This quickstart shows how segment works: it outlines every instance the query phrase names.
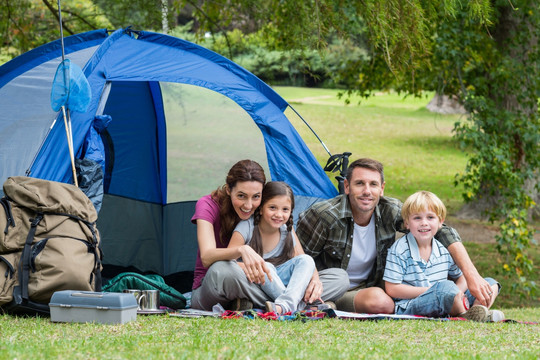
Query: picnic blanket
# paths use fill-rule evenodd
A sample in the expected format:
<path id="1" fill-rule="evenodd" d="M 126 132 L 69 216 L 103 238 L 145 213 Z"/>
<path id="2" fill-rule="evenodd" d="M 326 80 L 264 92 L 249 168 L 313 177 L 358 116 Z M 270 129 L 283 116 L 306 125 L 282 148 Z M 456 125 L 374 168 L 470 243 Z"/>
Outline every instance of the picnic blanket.
<path id="1" fill-rule="evenodd" d="M 347 320 L 369 320 L 373 321 L 384 320 L 417 320 L 440 321 L 470 321 L 460 317 L 454 317 L 438 318 L 413 315 L 379 314 L 355 313 L 329 309 L 319 311 L 307 310 L 291 312 L 279 315 L 273 312 L 268 312 L 258 309 L 253 309 L 242 311 L 225 310 L 220 306 L 215 305 L 213 311 L 205 311 L 193 309 L 187 309 L 169 313 L 169 316 L 186 317 L 201 317 L 210 316 L 225 319 L 256 319 L 286 321 L 301 321 L 320 320 L 326 318 L 331 318 Z M 535 325 L 540 324 L 537 322 L 519 321 L 510 319 L 506 319 L 501 322 L 510 323 L 515 323 Z"/>
<path id="2" fill-rule="evenodd" d="M 303 321 L 312 320 L 319 320 L 328 317 L 327 313 L 320 311 L 302 311 L 288 312 L 279 316 L 273 312 L 265 312 L 260 309 L 253 309 L 241 311 L 224 310 L 222 311 L 205 311 L 193 309 L 185 309 L 169 313 L 169 316 L 178 317 L 187 317 L 191 318 L 193 317 L 197 318 L 202 317 L 218 317 L 224 319 L 252 319 L 275 320 L 284 321 L 299 320 Z"/>

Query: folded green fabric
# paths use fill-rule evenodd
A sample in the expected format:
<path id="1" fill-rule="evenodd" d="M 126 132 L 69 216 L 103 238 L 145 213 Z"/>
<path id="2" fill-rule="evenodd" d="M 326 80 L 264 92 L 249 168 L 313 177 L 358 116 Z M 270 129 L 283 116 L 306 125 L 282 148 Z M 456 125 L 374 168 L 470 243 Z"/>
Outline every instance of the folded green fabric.
<path id="1" fill-rule="evenodd" d="M 186 306 L 186 298 L 178 291 L 165 283 L 164 279 L 160 275 L 154 274 L 146 275 L 130 272 L 126 272 L 118 275 L 111 279 L 107 284 L 102 287 L 102 291 L 107 292 L 121 292 L 126 289 L 153 290 L 160 290 L 160 305 L 166 306 L 173 309 L 184 309 Z"/>

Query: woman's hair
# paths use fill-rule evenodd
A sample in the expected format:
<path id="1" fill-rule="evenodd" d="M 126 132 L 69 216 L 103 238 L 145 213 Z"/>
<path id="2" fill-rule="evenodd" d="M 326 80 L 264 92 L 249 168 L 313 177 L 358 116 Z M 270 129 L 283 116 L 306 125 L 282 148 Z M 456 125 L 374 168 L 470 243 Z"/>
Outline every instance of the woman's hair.
<path id="1" fill-rule="evenodd" d="M 291 202 L 290 217 L 286 223 L 287 229 L 287 234 L 283 248 L 281 253 L 274 257 L 265 260 L 275 265 L 281 264 L 294 257 L 294 247 L 292 235 L 293 224 L 294 196 L 291 188 L 287 183 L 278 181 L 273 181 L 266 184 L 262 193 L 262 200 L 260 206 L 255 210 L 254 217 L 254 229 L 252 238 L 249 244 L 262 258 L 263 254 L 262 236 L 259 230 L 259 225 L 261 218 L 261 214 L 260 212 L 266 202 L 277 196 L 287 196 Z"/>
<path id="2" fill-rule="evenodd" d="M 241 160 L 232 166 L 227 175 L 225 184 L 212 192 L 211 197 L 218 203 L 220 210 L 220 223 L 221 227 L 219 239 L 222 243 L 231 238 L 234 229 L 240 220 L 240 219 L 233 207 L 230 195 L 226 192 L 228 188 L 230 193 L 238 182 L 254 181 L 259 182 L 264 186 L 266 179 L 263 168 L 257 162 L 250 160 Z"/>
<path id="3" fill-rule="evenodd" d="M 446 218 L 447 211 L 445 206 L 443 202 L 434 194 L 428 191 L 418 191 L 407 198 L 403 205 L 401 210 L 402 218 L 406 226 L 408 224 L 408 220 L 410 215 L 415 213 L 419 213 L 426 210 L 433 211 L 438 217 L 441 222 Z"/>

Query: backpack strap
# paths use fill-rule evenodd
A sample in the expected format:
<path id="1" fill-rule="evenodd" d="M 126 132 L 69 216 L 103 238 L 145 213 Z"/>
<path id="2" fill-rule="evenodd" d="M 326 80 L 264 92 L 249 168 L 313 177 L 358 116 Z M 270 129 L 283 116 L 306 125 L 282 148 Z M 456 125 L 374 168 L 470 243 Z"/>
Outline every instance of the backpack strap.
<path id="1" fill-rule="evenodd" d="M 7 268 L 4 276 L 7 278 L 9 275 L 9 278 L 13 278 L 14 274 L 15 274 L 15 270 L 11 263 L 4 258 L 4 257 L 0 255 L 0 261 L 1 261 L 5 263 Z"/>
<path id="2" fill-rule="evenodd" d="M 2 205 L 6 214 L 6 220 L 7 218 L 6 226 L 4 230 L 4 234 L 7 234 L 9 226 L 15 227 L 15 224 L 11 209 L 11 205 L 7 197 L 0 198 L 0 202 Z"/>
<path id="3" fill-rule="evenodd" d="M 21 296 L 24 302 L 29 300 L 28 288 L 30 268 L 31 252 L 31 247 L 35 234 L 37 227 L 39 223 L 43 218 L 43 213 L 38 213 L 31 221 L 31 226 L 28 234 L 26 240 L 24 248 L 22 253 L 21 260 L 21 268 L 19 282 L 21 290 Z"/>

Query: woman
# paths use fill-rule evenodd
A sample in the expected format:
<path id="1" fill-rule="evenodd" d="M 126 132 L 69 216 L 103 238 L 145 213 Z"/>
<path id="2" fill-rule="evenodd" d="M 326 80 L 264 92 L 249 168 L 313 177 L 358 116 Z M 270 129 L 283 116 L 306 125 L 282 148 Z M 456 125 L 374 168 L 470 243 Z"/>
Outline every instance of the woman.
<path id="1" fill-rule="evenodd" d="M 240 303 L 247 299 L 259 306 L 263 306 L 268 299 L 264 292 L 254 283 L 264 283 L 266 273 L 271 281 L 270 271 L 262 258 L 248 244 L 232 248 L 227 247 L 234 229 L 240 221 L 249 219 L 260 204 L 263 187 L 266 181 L 264 170 L 257 162 L 249 160 L 242 160 L 233 165 L 226 178 L 226 183 L 211 194 L 203 197 L 197 202 L 195 212 L 191 221 L 197 225 L 197 236 L 199 249 L 197 255 L 191 303 L 191 308 L 206 310 L 211 310 L 213 306 L 218 303 L 227 308 L 232 301 L 238 302 L 232 306 L 238 308 Z M 247 271 L 251 274 L 252 283 L 234 259 L 242 258 Z"/>

